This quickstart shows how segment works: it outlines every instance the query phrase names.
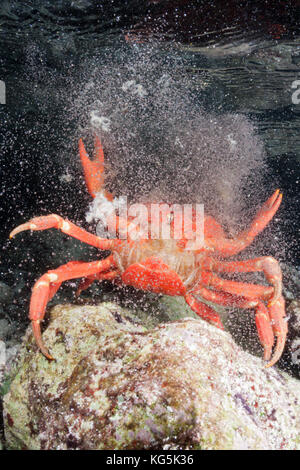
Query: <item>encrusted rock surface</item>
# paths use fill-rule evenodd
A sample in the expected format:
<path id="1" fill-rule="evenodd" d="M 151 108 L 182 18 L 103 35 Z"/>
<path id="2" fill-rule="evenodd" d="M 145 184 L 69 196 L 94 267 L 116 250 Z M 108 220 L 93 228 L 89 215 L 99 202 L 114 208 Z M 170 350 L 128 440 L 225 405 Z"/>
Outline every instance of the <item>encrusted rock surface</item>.
<path id="1" fill-rule="evenodd" d="M 50 322 L 42 337 L 56 359 L 52 362 L 47 361 L 37 350 L 29 329 L 25 338 L 9 391 L 4 398 L 4 412 L 6 444 L 7 448 L 41 449 L 300 449 L 300 437 L 299 382 L 274 368 L 264 369 L 262 360 L 242 351 L 234 342 L 229 334 L 199 320 L 188 318 L 163 324 L 147 329 L 137 322 L 130 311 L 110 302 L 95 306 L 57 306 L 52 310 Z"/>

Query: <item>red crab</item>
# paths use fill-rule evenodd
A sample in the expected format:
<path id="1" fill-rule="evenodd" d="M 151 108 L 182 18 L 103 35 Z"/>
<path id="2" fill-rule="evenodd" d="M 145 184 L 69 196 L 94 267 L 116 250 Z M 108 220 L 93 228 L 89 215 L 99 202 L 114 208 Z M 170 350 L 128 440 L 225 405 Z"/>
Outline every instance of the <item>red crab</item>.
<path id="1" fill-rule="evenodd" d="M 96 280 L 109 279 L 147 291 L 175 296 L 183 296 L 190 307 L 202 318 L 218 327 L 224 328 L 216 311 L 201 300 L 210 301 L 217 304 L 255 310 L 255 319 L 259 337 L 264 350 L 264 358 L 267 362 L 266 367 L 272 366 L 279 360 L 284 348 L 287 332 L 284 300 L 282 294 L 282 275 L 278 262 L 273 258 L 268 256 L 244 261 L 226 261 L 222 259 L 236 254 L 245 249 L 270 221 L 278 209 L 283 196 L 277 189 L 258 212 L 249 229 L 232 239 L 228 239 L 219 223 L 210 216 L 204 217 L 204 242 L 202 246 L 190 248 L 186 238 L 179 239 L 146 238 L 137 240 L 130 236 L 135 227 L 132 218 L 125 219 L 120 216 L 116 217 L 119 235 L 124 228 L 128 229 L 128 239 L 105 239 L 92 234 L 55 214 L 33 218 L 28 222 L 17 227 L 10 233 L 10 238 L 25 230 L 41 230 L 55 228 L 101 250 L 110 250 L 111 254 L 106 259 L 90 262 L 72 261 L 43 275 L 34 285 L 30 305 L 30 318 L 36 342 L 41 352 L 49 359 L 53 359 L 43 342 L 41 334 L 40 323 L 43 319 L 48 301 L 53 297 L 64 281 L 76 278 L 85 278 L 78 289 L 79 293 Z M 82 140 L 79 141 L 79 150 L 88 191 L 93 198 L 100 193 L 107 203 L 114 203 L 114 197 L 104 189 L 104 155 L 100 140 L 95 136 L 95 157 L 91 161 L 86 151 Z M 238 282 L 220 278 L 218 273 L 245 273 L 262 271 L 270 285 L 268 286 Z M 274 353 L 271 359 L 275 336 L 277 339 Z M 174 212 L 170 220 L 170 227 L 174 222 Z M 196 226 L 193 215 L 192 227 Z"/>

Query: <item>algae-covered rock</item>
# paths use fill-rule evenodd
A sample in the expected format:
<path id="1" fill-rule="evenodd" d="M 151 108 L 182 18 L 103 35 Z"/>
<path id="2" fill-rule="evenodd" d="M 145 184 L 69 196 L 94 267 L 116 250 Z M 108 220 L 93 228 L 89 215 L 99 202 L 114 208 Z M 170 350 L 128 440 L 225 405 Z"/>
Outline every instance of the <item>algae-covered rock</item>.
<path id="1" fill-rule="evenodd" d="M 128 310 L 113 303 L 104 303 L 98 306 L 57 306 L 52 310 L 50 322 L 43 335 L 44 340 L 56 360 L 49 363 L 38 351 L 29 330 L 26 336 L 10 389 L 4 398 L 4 412 L 6 444 L 7 448 L 30 449 L 280 449 L 300 449 L 300 412 L 298 403 L 300 388 L 299 382 L 273 368 L 265 370 L 262 360 L 243 351 L 235 344 L 230 335 L 199 319 L 187 318 L 145 329 Z"/>

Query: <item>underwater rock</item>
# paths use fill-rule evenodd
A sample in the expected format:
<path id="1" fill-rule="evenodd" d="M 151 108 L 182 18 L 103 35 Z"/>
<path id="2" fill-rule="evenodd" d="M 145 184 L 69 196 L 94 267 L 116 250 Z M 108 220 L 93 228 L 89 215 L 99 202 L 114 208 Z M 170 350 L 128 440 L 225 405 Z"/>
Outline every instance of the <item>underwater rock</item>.
<path id="1" fill-rule="evenodd" d="M 286 348 L 283 355 L 278 364 L 278 365 L 286 370 L 300 380 L 300 298 L 298 298 L 289 303 L 286 312 L 289 319 L 289 334 L 287 338 Z"/>
<path id="2" fill-rule="evenodd" d="M 0 282 L 0 304 L 8 304 L 12 299 L 13 294 L 12 293 L 12 289 L 6 284 L 2 282 Z"/>
<path id="3" fill-rule="evenodd" d="M 285 370 L 300 380 L 300 273 L 299 269 L 287 263 L 282 265 L 283 271 L 283 291 L 286 302 L 286 316 L 288 319 L 288 333 L 285 350 L 278 364 L 278 366 Z"/>
<path id="4" fill-rule="evenodd" d="M 4 318 L 0 319 L 0 340 L 4 340 L 5 339 L 12 333 L 13 329 L 13 325 L 8 322 L 9 321 Z"/>
<path id="5" fill-rule="evenodd" d="M 0 386 L 1 384 L 4 373 L 4 370 L 6 362 L 6 347 L 4 341 L 1 341 L 0 339 Z"/>
<path id="6" fill-rule="evenodd" d="M 300 449 L 300 412 L 298 402 L 300 383 L 275 368 L 265 369 L 263 361 L 241 350 L 234 342 L 230 335 L 199 319 L 187 318 L 146 329 L 129 310 L 111 302 L 95 306 L 82 306 L 60 305 L 52 309 L 49 325 L 42 336 L 56 360 L 49 362 L 37 349 L 29 328 L 24 340 L 19 362 L 15 369 L 9 391 L 3 399 L 6 445 L 10 449 L 260 449 Z"/>

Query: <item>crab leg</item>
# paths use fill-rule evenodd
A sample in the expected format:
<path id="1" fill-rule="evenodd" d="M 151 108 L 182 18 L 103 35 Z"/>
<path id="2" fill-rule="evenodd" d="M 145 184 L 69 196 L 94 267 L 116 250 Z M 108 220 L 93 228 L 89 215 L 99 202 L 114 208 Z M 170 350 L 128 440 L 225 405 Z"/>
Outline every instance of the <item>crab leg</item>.
<path id="1" fill-rule="evenodd" d="M 284 348 L 287 332 L 287 323 L 284 318 L 285 310 L 283 297 L 281 296 L 270 306 L 266 307 L 262 301 L 257 297 L 246 298 L 246 287 L 242 287 L 242 296 L 234 295 L 209 289 L 203 286 L 198 285 L 194 292 L 199 294 L 204 299 L 225 306 L 234 306 L 240 308 L 255 309 L 256 313 L 255 320 L 260 341 L 264 349 L 264 359 L 269 360 L 271 356 L 272 348 L 274 344 L 274 334 L 277 338 L 276 347 L 272 359 L 266 365 L 267 368 L 275 364 L 281 356 Z"/>
<path id="2" fill-rule="evenodd" d="M 195 313 L 205 320 L 217 327 L 221 329 L 224 329 L 223 325 L 219 316 L 215 311 L 214 309 L 204 303 L 200 301 L 194 297 L 193 292 L 191 292 L 185 296 L 185 299 L 188 304 Z"/>
<path id="3" fill-rule="evenodd" d="M 98 273 L 91 276 L 89 276 L 83 279 L 80 283 L 78 288 L 76 292 L 76 296 L 80 296 L 80 295 L 82 291 L 87 289 L 94 281 L 107 280 L 111 280 L 115 279 L 118 275 L 118 271 L 110 271 L 106 273 Z"/>
<path id="4" fill-rule="evenodd" d="M 42 353 L 49 359 L 53 359 L 44 344 L 42 340 L 40 324 L 44 317 L 47 304 L 50 299 L 56 293 L 62 282 L 71 279 L 82 277 L 90 276 L 116 267 L 114 263 L 112 255 L 105 259 L 100 261 L 85 263 L 87 262 L 76 261 L 70 262 L 54 270 L 50 270 L 39 279 L 35 284 L 33 288 L 30 304 L 30 312 L 29 317 L 32 323 L 32 327 L 35 339 L 38 346 Z"/>
<path id="5" fill-rule="evenodd" d="M 279 264 L 276 259 L 270 256 L 266 256 L 250 260 L 226 262 L 216 260 L 212 258 L 206 260 L 204 268 L 214 272 L 239 273 L 258 272 L 263 272 L 269 283 L 274 287 L 274 292 L 269 304 L 275 303 L 280 298 L 282 291 L 282 273 Z"/>
<path id="6" fill-rule="evenodd" d="M 274 288 L 270 286 L 264 286 L 255 284 L 239 282 L 220 278 L 209 272 L 204 271 L 201 275 L 200 285 L 209 286 L 221 291 L 224 291 L 228 293 L 233 295 L 242 296 L 248 299 L 256 299 L 269 300 L 273 297 L 274 293 Z"/>
<path id="7" fill-rule="evenodd" d="M 45 216 L 37 217 L 30 220 L 26 223 L 18 226 L 10 233 L 9 237 L 12 238 L 17 234 L 26 230 L 31 230 L 36 231 L 54 228 L 58 229 L 64 233 L 73 237 L 83 242 L 102 250 L 110 250 L 114 246 L 120 242 L 118 240 L 114 240 L 102 239 L 96 236 L 77 226 L 71 222 L 55 214 Z"/>
<path id="8" fill-rule="evenodd" d="M 250 245 L 255 237 L 266 227 L 277 211 L 282 201 L 282 195 L 277 188 L 277 190 L 273 194 L 263 205 L 256 215 L 249 229 L 242 233 L 237 238 L 232 240 L 224 238 L 221 236 L 207 240 L 209 246 L 222 256 L 227 257 L 238 253 Z"/>

